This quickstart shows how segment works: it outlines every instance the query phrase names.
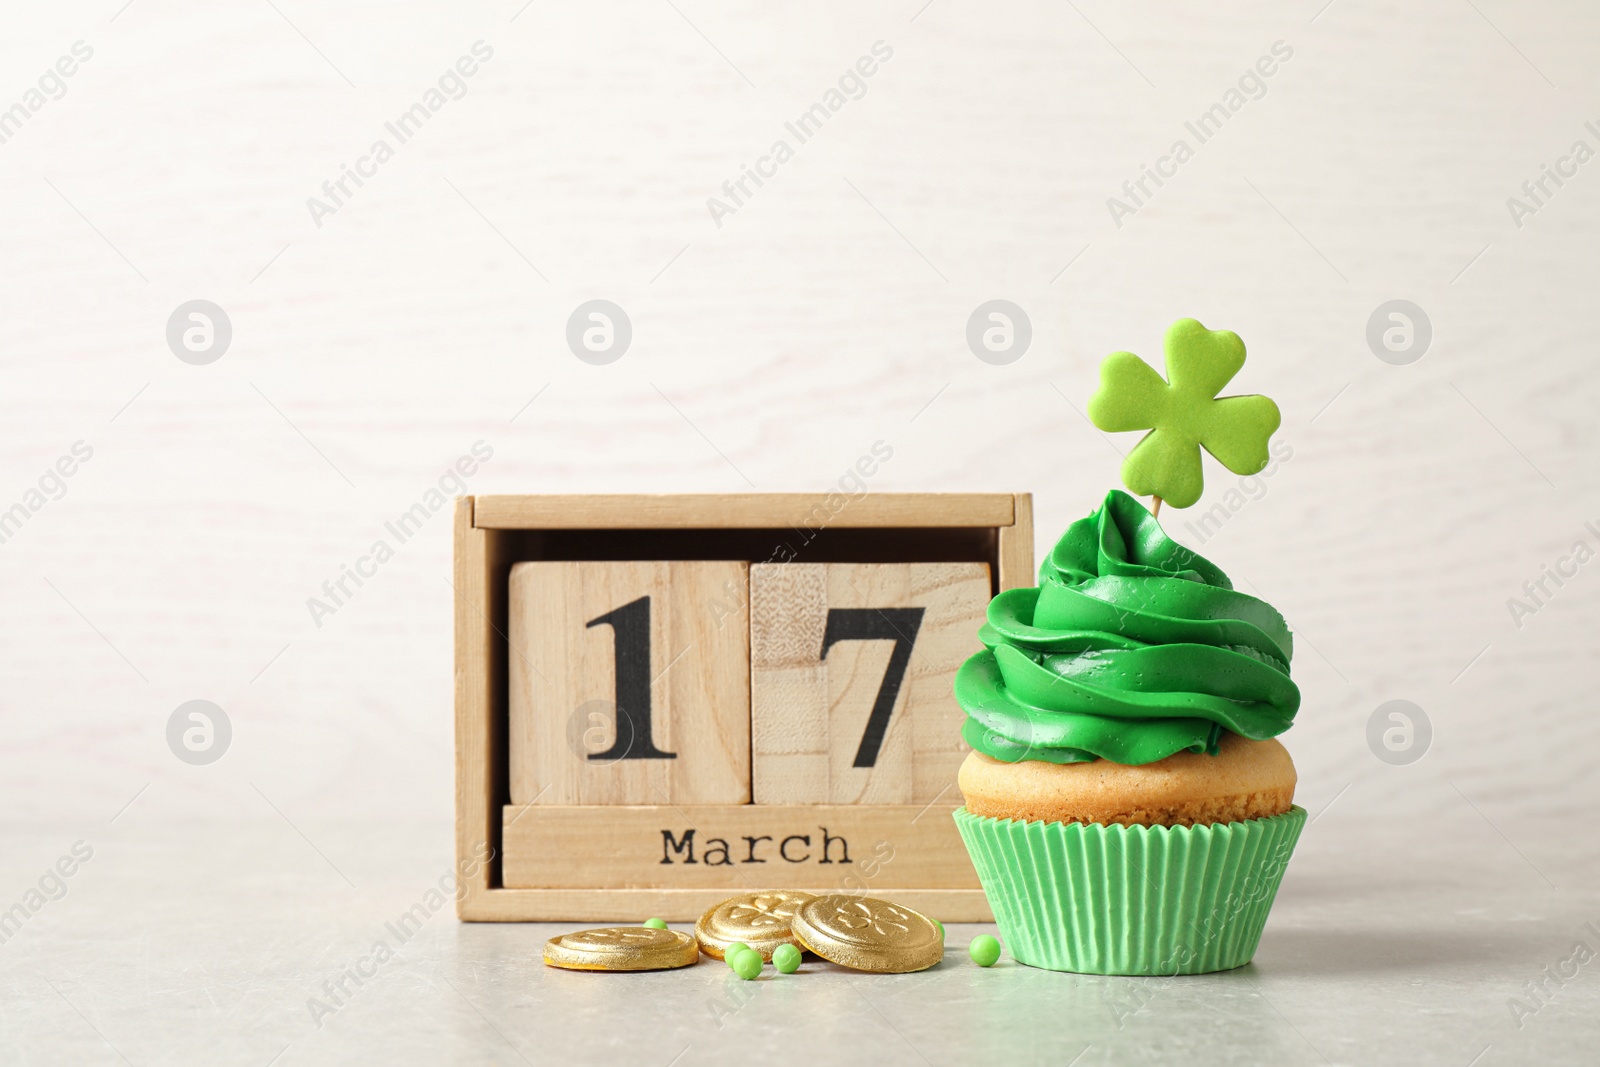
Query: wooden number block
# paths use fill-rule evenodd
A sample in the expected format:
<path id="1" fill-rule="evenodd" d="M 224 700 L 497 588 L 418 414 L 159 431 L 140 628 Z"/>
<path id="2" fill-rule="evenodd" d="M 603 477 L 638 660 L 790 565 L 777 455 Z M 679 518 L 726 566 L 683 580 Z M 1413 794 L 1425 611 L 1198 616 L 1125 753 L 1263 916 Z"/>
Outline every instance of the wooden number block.
<path id="1" fill-rule="evenodd" d="M 839 564 L 764 564 L 750 566 L 750 625 L 753 797 L 757 804 L 931 804 L 952 790 L 967 749 L 960 736 L 964 716 L 950 692 L 956 669 L 975 650 L 990 594 L 989 566 L 982 563 Z"/>
<path id="2" fill-rule="evenodd" d="M 552 805 L 735 804 L 750 801 L 747 563 L 734 561 L 647 561 L 595 562 L 520 562 L 510 568 L 508 614 L 509 783 L 511 803 Z"/>

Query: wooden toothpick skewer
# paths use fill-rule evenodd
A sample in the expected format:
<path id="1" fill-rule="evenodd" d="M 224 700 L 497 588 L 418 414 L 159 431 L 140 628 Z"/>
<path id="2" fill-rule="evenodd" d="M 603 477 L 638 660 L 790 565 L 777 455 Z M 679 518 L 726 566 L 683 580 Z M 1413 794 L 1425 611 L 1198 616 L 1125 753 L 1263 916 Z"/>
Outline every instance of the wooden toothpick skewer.
<path id="1" fill-rule="evenodd" d="M 1152 511 L 1153 517 L 1158 518 L 1162 503 L 1162 498 L 1158 495 L 1153 495 L 1153 502 L 1154 500 Z"/>

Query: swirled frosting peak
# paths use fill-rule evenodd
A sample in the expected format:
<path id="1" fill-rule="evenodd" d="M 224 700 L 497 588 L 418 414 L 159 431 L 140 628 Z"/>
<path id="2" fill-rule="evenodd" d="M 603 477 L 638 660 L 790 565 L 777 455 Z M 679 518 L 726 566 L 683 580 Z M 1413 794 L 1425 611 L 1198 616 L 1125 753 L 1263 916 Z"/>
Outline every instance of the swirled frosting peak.
<path id="1" fill-rule="evenodd" d="M 1283 617 L 1264 601 L 1236 591 L 1218 566 L 1170 539 L 1153 516 L 1130 495 L 1113 489 L 1098 510 L 1070 526 L 1040 568 L 1039 587 L 1005 590 L 992 600 L 979 636 L 985 647 L 961 666 L 953 688 L 967 716 L 962 735 L 973 748 L 1002 761 L 1085 762 L 1100 758 L 1123 764 L 1148 764 L 1183 750 L 1216 754 L 1224 730 L 1257 740 L 1273 737 L 1290 727 L 1301 697 L 1289 676 L 1292 638 Z"/>

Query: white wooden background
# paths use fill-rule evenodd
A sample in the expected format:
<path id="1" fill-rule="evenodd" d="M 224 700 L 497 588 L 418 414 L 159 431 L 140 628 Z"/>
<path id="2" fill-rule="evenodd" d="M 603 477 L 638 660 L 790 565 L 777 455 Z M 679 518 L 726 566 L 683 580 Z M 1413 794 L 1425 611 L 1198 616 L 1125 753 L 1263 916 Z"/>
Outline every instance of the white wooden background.
<path id="1" fill-rule="evenodd" d="M 1517 629 L 1505 602 L 1600 521 L 1593 331 L 1600 162 L 1589 163 L 1519 229 L 1505 201 L 1600 119 L 1593 7 L 1503 0 L 1195 5 L 897 3 L 352 3 L 108 1 L 7 6 L 0 38 L 0 107 L 10 106 L 79 39 L 94 56 L 0 151 L 0 507 L 9 507 L 80 438 L 94 456 L 0 551 L 1 798 L 7 820 L 107 820 L 134 796 L 146 818 L 310 818 L 447 817 L 452 787 L 450 523 L 442 512 L 320 629 L 305 604 L 477 440 L 494 448 L 473 492 L 821 490 L 881 438 L 895 450 L 871 490 L 1033 490 L 1040 551 L 1117 482 L 1118 449 L 1080 416 L 1101 355 L 1127 347 L 1157 361 L 1164 326 L 1183 314 L 1242 334 L 1251 354 L 1237 387 L 1277 398 L 1293 456 L 1204 550 L 1291 619 L 1305 706 L 1287 741 L 1302 771 L 1301 800 L 1371 819 L 1476 807 L 1499 828 L 1587 816 L 1596 804 L 1597 561 Z M 480 39 L 494 57 L 342 210 L 315 227 L 305 203 Z M 880 40 L 894 57 L 744 208 L 715 226 L 705 202 Z M 1105 204 L 1279 40 L 1294 55 L 1148 205 L 1116 227 Z M 595 296 L 617 301 L 634 322 L 633 347 L 613 366 L 586 366 L 563 343 L 567 315 Z M 1392 697 L 1417 701 L 1433 720 L 1433 749 L 1413 767 L 1388 767 L 1366 747 L 1367 716 Z M 1380 363 L 1364 341 L 1368 314 L 1393 297 L 1417 301 L 1435 326 L 1431 351 L 1410 367 Z M 163 734 L 173 708 L 197 697 L 226 708 L 235 738 L 221 762 L 197 769 L 174 759 Z M 168 314 L 192 298 L 216 300 L 232 317 L 233 347 L 209 367 L 180 363 L 164 344 Z M 1035 340 L 1019 362 L 990 367 L 965 347 L 967 315 L 996 296 L 1027 309 Z M 1211 463 L 1205 508 L 1238 481 Z M 1194 513 L 1167 513 L 1180 540 Z"/>

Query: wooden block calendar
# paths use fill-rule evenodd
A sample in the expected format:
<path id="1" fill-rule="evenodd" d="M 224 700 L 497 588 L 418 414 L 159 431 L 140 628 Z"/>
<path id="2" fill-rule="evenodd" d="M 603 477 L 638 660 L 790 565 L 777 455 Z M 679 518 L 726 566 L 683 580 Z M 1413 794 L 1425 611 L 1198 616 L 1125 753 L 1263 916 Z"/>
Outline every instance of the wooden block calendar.
<path id="1" fill-rule="evenodd" d="M 1026 494 L 825 494 L 482 496 L 458 500 L 455 533 L 458 914 L 468 921 L 639 921 L 648 916 L 690 921 L 732 892 L 765 887 L 879 893 L 950 922 L 986 920 L 990 913 L 949 813 L 961 802 L 954 778 L 966 751 L 950 686 L 955 670 L 978 646 L 976 632 L 993 592 L 1032 582 L 1031 500 Z"/>

